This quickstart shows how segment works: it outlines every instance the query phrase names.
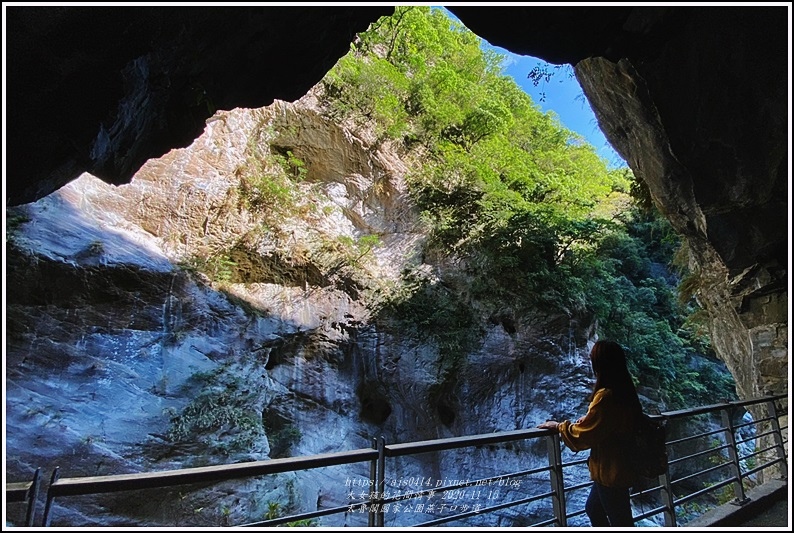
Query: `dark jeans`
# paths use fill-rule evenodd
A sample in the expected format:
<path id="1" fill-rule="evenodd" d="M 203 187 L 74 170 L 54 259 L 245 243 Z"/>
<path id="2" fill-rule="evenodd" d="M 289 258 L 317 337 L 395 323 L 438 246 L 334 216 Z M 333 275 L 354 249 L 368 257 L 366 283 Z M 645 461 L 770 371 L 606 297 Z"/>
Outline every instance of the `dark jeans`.
<path id="1" fill-rule="evenodd" d="M 635 525 L 633 519 L 628 488 L 609 488 L 594 482 L 585 505 L 586 512 L 593 526 L 598 527 L 606 526 L 619 527 L 631 527 Z"/>

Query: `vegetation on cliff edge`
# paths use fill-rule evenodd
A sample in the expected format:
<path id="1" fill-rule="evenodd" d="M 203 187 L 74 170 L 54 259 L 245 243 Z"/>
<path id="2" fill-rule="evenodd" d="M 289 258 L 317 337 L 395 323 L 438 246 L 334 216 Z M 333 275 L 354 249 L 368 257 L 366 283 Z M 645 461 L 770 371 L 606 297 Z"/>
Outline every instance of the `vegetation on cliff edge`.
<path id="1" fill-rule="evenodd" d="M 675 291 L 679 280 L 668 268 L 680 242 L 667 223 L 645 203 L 629 169 L 611 169 L 582 138 L 560 125 L 553 114 L 543 112 L 513 80 L 502 73 L 502 57 L 482 47 L 479 38 L 436 8 L 413 6 L 396 8 L 394 16 L 382 18 L 358 36 L 350 51 L 322 81 L 328 116 L 374 125 L 379 142 L 397 142 L 417 163 L 408 177 L 411 196 L 432 231 L 425 256 L 458 263 L 467 275 L 433 284 L 407 272 L 402 293 L 383 304 L 380 317 L 434 334 L 447 361 L 460 357 L 472 346 L 475 321 L 465 313 L 496 313 L 509 305 L 517 316 L 530 316 L 539 309 L 596 320 L 600 336 L 613 338 L 628 348 L 632 369 L 649 387 L 661 390 L 661 401 L 670 409 L 735 396 L 729 374 L 698 369 L 693 361 L 697 354 L 710 354 L 708 340 L 688 319 L 695 309 L 690 301 L 679 302 Z"/>

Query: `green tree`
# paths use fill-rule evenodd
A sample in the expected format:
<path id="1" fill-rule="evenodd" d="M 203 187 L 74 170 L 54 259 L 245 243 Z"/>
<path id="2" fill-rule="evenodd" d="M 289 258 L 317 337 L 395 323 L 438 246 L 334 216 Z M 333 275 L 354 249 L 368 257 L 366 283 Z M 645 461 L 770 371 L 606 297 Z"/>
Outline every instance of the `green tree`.
<path id="1" fill-rule="evenodd" d="M 461 330 L 476 331 L 474 315 L 512 306 L 520 315 L 541 308 L 549 312 L 596 318 L 601 333 L 626 345 L 634 372 L 647 378 L 649 386 L 662 388 L 670 408 L 704 395 L 704 375 L 693 362 L 695 354 L 711 351 L 688 317 L 694 310 L 689 301 L 676 298 L 677 278 L 667 269 L 679 244 L 674 232 L 656 215 L 647 190 L 625 169 L 612 170 L 581 137 L 564 128 L 553 113 L 544 113 L 502 70 L 503 56 L 484 49 L 476 36 L 438 10 L 425 6 L 396 7 L 394 15 L 375 22 L 323 81 L 330 115 L 375 122 L 379 138 L 398 142 L 417 161 L 406 177 L 409 193 L 431 230 L 426 256 L 454 260 L 465 267 L 465 278 L 445 278 L 440 285 L 427 285 L 407 276 L 398 297 L 381 308 L 382 315 L 407 317 L 420 330 L 453 332 L 447 340 L 436 335 L 436 340 L 448 353 L 469 350 L 474 340 Z M 718 390 L 729 393 L 729 386 L 717 373 L 706 376 Z M 536 72 L 538 83 L 550 73 Z M 443 287 L 455 287 L 454 295 Z"/>

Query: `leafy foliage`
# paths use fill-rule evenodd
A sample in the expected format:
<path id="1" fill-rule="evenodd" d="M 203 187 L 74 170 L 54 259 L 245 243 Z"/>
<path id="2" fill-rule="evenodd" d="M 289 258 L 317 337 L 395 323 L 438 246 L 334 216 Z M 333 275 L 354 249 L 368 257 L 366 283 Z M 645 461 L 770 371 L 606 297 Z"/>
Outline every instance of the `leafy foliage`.
<path id="1" fill-rule="evenodd" d="M 7 208 L 6 213 L 6 243 L 14 244 L 17 238 L 16 236 L 22 225 L 30 221 L 29 216 L 20 208 Z"/>
<path id="2" fill-rule="evenodd" d="M 185 270 L 193 272 L 200 272 L 206 275 L 212 280 L 220 282 L 230 282 L 234 278 L 237 265 L 233 259 L 229 256 L 227 251 L 221 251 L 217 253 L 209 255 L 197 255 L 186 259 L 180 263 L 180 267 Z"/>
<path id="3" fill-rule="evenodd" d="M 716 399 L 736 399 L 733 381 L 727 371 L 719 371 L 717 365 L 704 365 L 698 362 L 701 355 L 716 360 L 703 330 L 695 327 L 689 318 L 696 309 L 693 303 L 680 301 L 675 290 L 679 280 L 666 269 L 680 243 L 668 223 L 656 214 L 637 209 L 627 213 L 622 232 L 607 240 L 600 251 L 603 258 L 601 263 L 608 267 L 602 279 L 609 284 L 592 288 L 593 294 L 592 301 L 602 306 L 598 315 L 601 330 L 605 335 L 623 343 L 626 347 L 634 375 L 642 377 L 642 385 L 659 390 L 665 403 L 673 409 L 686 405 L 710 403 Z"/>
<path id="4" fill-rule="evenodd" d="M 663 391 L 663 400 L 670 408 L 702 400 L 711 390 L 732 398 L 730 380 L 695 363 L 698 354 L 712 355 L 707 340 L 687 317 L 696 311 L 689 298 L 676 299 L 677 278 L 667 269 L 680 243 L 670 228 L 655 212 L 647 189 L 626 169 L 611 170 L 590 145 L 560 125 L 553 114 L 545 113 L 510 78 L 502 74 L 503 56 L 482 48 L 479 39 L 440 10 L 425 6 L 406 6 L 371 26 L 322 82 L 329 115 L 374 124 L 380 140 L 398 141 L 420 161 L 406 177 L 411 197 L 432 231 L 425 256 L 457 262 L 465 268 L 466 279 L 430 281 L 407 272 L 402 285 L 380 309 L 380 315 L 429 333 L 445 353 L 461 354 L 475 345 L 478 333 L 476 313 L 512 306 L 519 316 L 540 308 L 565 315 L 596 318 L 601 337 L 610 337 L 627 347 L 632 371 L 652 387 Z M 553 72 L 539 70 L 529 74 L 536 84 L 549 80 Z"/>
<path id="5" fill-rule="evenodd" d="M 398 293 L 392 295 L 386 300 L 379 312 L 381 317 L 390 317 L 389 322 L 381 325 L 385 327 L 392 326 L 395 330 L 410 329 L 416 330 L 420 337 L 431 339 L 438 345 L 440 354 L 438 376 L 443 381 L 456 369 L 465 354 L 475 346 L 480 333 L 473 313 L 467 302 L 454 287 L 439 282 L 418 272 L 408 271 L 403 274 L 403 283 Z"/>
<path id="6" fill-rule="evenodd" d="M 265 514 L 265 520 L 273 520 L 279 518 L 281 515 L 281 506 L 280 502 L 270 501 L 268 503 L 268 510 Z M 300 519 L 302 520 L 291 521 L 286 523 L 286 527 L 314 527 L 317 525 L 317 521 L 313 519 Z"/>
<path id="7" fill-rule="evenodd" d="M 197 440 L 213 452 L 228 455 L 239 452 L 249 452 L 265 435 L 261 419 L 251 407 L 254 395 L 249 390 L 241 390 L 240 378 L 231 377 L 222 367 L 213 373 L 198 372 L 192 377 L 195 383 L 202 386 L 202 391 L 179 413 L 173 413 L 170 420 L 170 427 L 167 434 L 168 438 L 174 442 L 189 442 Z"/>
<path id="8" fill-rule="evenodd" d="M 270 128 L 263 125 L 257 134 L 252 136 L 248 143 L 246 161 L 235 170 L 240 179 L 240 198 L 247 209 L 265 216 L 268 221 L 276 221 L 287 215 L 297 202 L 298 196 L 297 184 L 304 180 L 307 172 L 304 162 L 287 149 L 282 153 L 266 145 L 274 134 Z"/>

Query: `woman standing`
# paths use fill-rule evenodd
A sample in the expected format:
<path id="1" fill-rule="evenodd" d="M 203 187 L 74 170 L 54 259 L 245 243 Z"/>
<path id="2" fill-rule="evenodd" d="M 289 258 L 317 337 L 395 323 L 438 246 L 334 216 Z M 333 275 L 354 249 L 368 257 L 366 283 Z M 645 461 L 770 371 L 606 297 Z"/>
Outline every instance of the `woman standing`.
<path id="1" fill-rule="evenodd" d="M 635 526 L 630 503 L 630 488 L 636 480 L 636 475 L 628 464 L 624 446 L 633 427 L 636 415 L 642 410 L 631 375 L 628 370 L 624 351 L 620 345 L 612 341 L 602 340 L 596 342 L 590 353 L 590 362 L 596 378 L 587 413 L 575 422 L 567 420 L 560 422 L 551 420 L 540 424 L 539 428 L 557 430 L 568 447 L 574 451 L 591 449 L 588 466 L 593 485 L 585 506 L 585 510 L 593 526 Z"/>

